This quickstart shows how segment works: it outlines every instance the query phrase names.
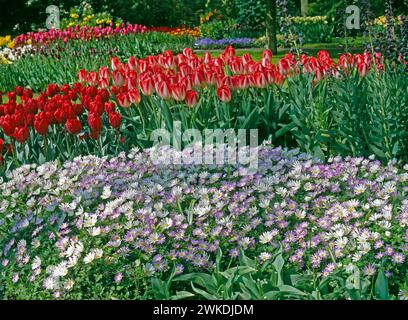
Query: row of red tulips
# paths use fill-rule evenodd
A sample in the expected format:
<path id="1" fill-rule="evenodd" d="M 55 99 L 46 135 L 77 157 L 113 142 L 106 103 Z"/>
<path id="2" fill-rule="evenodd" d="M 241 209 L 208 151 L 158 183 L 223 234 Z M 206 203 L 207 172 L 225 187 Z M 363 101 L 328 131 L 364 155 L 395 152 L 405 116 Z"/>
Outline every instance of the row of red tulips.
<path id="1" fill-rule="evenodd" d="M 60 30 L 51 29 L 46 31 L 34 32 L 30 32 L 17 36 L 14 40 L 14 46 L 17 47 L 22 45 L 31 44 L 35 45 L 40 44 L 45 44 L 60 40 L 66 42 L 70 40 L 81 40 L 83 41 L 101 38 L 109 36 L 135 34 L 148 32 L 149 29 L 145 26 L 137 24 L 127 24 L 123 23 L 119 26 L 95 27 L 80 26 L 70 27 L 66 29 Z"/>
<path id="2" fill-rule="evenodd" d="M 209 52 L 205 53 L 204 58 L 198 58 L 191 49 L 187 48 L 182 53 L 175 56 L 170 50 L 156 56 L 150 56 L 145 59 L 130 57 L 126 63 L 121 63 L 117 57 L 111 58 L 111 68 L 101 67 L 99 71 L 92 71 L 80 70 L 77 77 L 81 83 L 91 86 L 97 86 L 104 89 L 109 89 L 113 96 L 121 106 L 128 107 L 132 104 L 140 102 L 140 92 L 147 97 L 155 93 L 164 100 L 173 99 L 179 102 L 184 102 L 191 107 L 198 103 L 199 97 L 197 89 L 207 86 L 216 87 L 219 99 L 224 102 L 229 102 L 231 98 L 231 90 L 244 90 L 250 88 L 264 88 L 272 84 L 281 85 L 286 77 L 301 73 L 299 72 L 314 74 L 314 81 L 318 81 L 325 77 L 331 76 L 340 77 L 354 67 L 362 77 L 374 66 L 379 70 L 384 70 L 382 54 L 376 53 L 374 57 L 369 53 L 350 55 L 352 54 L 343 54 L 336 64 L 330 57 L 328 51 L 320 51 L 316 57 L 303 55 L 297 60 L 295 55 L 289 53 L 275 66 L 272 62 L 272 53 L 268 50 L 263 51 L 261 62 L 254 61 L 249 54 L 245 54 L 241 57 L 236 55 L 234 48 L 228 46 L 222 55 L 217 58 L 212 58 Z"/>
<path id="3" fill-rule="evenodd" d="M 103 67 L 96 71 L 80 70 L 78 74 L 79 82 L 72 85 L 64 85 L 50 84 L 44 92 L 34 95 L 29 88 L 16 87 L 14 91 L 6 93 L 7 102 L 0 105 L 0 126 L 4 135 L 11 144 L 15 141 L 23 144 L 30 136 L 29 128 L 33 128 L 36 133 L 46 138 L 52 127 L 64 126 L 67 133 L 77 135 L 81 133 L 80 138 L 87 136 L 96 140 L 103 129 L 104 116 L 114 130 L 119 130 L 123 113 L 117 110 L 117 105 L 126 108 L 141 102 L 142 96 L 149 97 L 153 95 L 158 99 L 186 105 L 191 108 L 197 105 L 202 97 L 200 94 L 213 89 L 222 103 L 230 103 L 234 91 L 246 91 L 251 88 L 260 89 L 274 85 L 281 86 L 286 78 L 303 73 L 311 74 L 315 82 L 325 77 L 341 77 L 355 68 L 362 77 L 372 68 L 383 69 L 381 54 L 343 54 L 336 64 L 326 51 L 320 51 L 316 57 L 301 55 L 298 60 L 293 54 L 288 54 L 276 65 L 272 64 L 272 53 L 268 50 L 264 51 L 260 62 L 254 61 L 248 53 L 239 58 L 232 47 L 228 47 L 220 57 L 214 58 L 207 52 L 203 58 L 198 58 L 191 49 L 187 48 L 180 54 L 175 55 L 170 51 L 143 59 L 130 57 L 126 63 L 122 62 L 116 57 L 112 58 L 110 67 Z M 85 124 L 89 127 L 87 135 L 83 134 Z M 3 148 L 3 138 L 0 136 L 0 147 Z"/>

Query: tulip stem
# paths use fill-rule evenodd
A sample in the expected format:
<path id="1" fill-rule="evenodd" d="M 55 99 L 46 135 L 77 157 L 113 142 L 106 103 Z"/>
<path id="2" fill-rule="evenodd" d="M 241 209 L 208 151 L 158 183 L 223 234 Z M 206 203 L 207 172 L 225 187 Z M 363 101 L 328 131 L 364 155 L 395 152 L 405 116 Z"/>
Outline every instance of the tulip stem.
<path id="1" fill-rule="evenodd" d="M 48 155 L 48 139 L 46 135 L 44 137 L 44 147 L 45 155 L 45 159 L 47 162 L 49 158 Z"/>
<path id="2" fill-rule="evenodd" d="M 15 164 L 16 167 L 19 167 L 19 163 L 17 155 L 17 145 L 15 145 L 15 140 L 13 137 L 11 140 L 11 151 L 13 156 L 13 160 Z"/>

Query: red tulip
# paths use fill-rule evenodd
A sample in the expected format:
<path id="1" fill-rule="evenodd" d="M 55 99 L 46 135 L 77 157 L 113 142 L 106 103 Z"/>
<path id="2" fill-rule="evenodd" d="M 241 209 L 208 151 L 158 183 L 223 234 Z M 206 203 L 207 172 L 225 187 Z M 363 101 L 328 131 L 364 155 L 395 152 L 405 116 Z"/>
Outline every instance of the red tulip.
<path id="1" fill-rule="evenodd" d="M 183 55 L 188 58 L 192 56 L 193 52 L 191 48 L 185 48 L 183 51 Z"/>
<path id="2" fill-rule="evenodd" d="M 11 136 L 14 134 L 16 126 L 14 121 L 12 117 L 10 115 L 6 115 L 1 118 L 0 119 L 0 124 L 2 128 L 4 133 L 9 136 Z"/>
<path id="3" fill-rule="evenodd" d="M 130 70 L 132 70 L 137 71 L 138 69 L 139 64 L 138 63 L 137 59 L 133 56 L 132 56 L 128 59 L 128 63 L 127 64 Z"/>
<path id="4" fill-rule="evenodd" d="M 110 113 L 115 111 L 116 107 L 115 103 L 111 102 L 105 102 L 105 112 L 109 114 Z"/>
<path id="5" fill-rule="evenodd" d="M 224 53 L 229 57 L 235 56 L 236 54 L 236 50 L 230 45 L 228 45 L 225 50 Z"/>
<path id="6" fill-rule="evenodd" d="M 187 105 L 187 106 L 191 107 L 195 106 L 198 102 L 199 98 L 198 96 L 198 92 L 194 90 L 189 90 L 186 92 L 186 96 L 185 101 Z"/>
<path id="7" fill-rule="evenodd" d="M 100 115 L 95 113 L 92 113 L 88 115 L 88 124 L 92 131 L 99 132 L 102 130 L 102 123 Z"/>
<path id="8" fill-rule="evenodd" d="M 29 135 L 29 131 L 27 126 L 23 127 L 20 127 L 16 128 L 15 133 L 14 131 L 14 136 L 16 140 L 20 143 L 23 143 L 28 139 Z"/>
<path id="9" fill-rule="evenodd" d="M 171 90 L 168 83 L 165 81 L 160 81 L 157 86 L 157 90 L 156 90 L 158 95 L 162 98 L 166 100 L 167 99 L 171 98 L 172 95 Z"/>
<path id="10" fill-rule="evenodd" d="M 141 100 L 141 98 L 139 92 L 135 87 L 134 89 L 130 90 L 127 94 L 127 96 L 131 104 L 139 104 Z"/>
<path id="11" fill-rule="evenodd" d="M 89 109 L 90 113 L 99 114 L 97 115 L 102 115 L 104 111 L 104 103 L 101 101 L 95 100 L 95 101 L 90 103 L 89 105 Z"/>
<path id="12" fill-rule="evenodd" d="M 212 58 L 210 53 L 208 52 L 207 51 L 204 55 L 204 62 L 205 64 L 209 64 L 211 62 Z"/>
<path id="13" fill-rule="evenodd" d="M 186 86 L 182 84 L 175 84 L 171 86 L 171 90 L 173 98 L 177 101 L 182 101 L 185 99 L 186 95 Z"/>
<path id="14" fill-rule="evenodd" d="M 79 82 L 80 82 L 84 84 L 87 82 L 88 78 L 88 74 L 86 70 L 82 69 L 78 72 L 78 78 Z"/>
<path id="15" fill-rule="evenodd" d="M 116 57 L 112 57 L 111 60 L 111 69 L 114 70 L 118 70 L 120 67 L 120 60 Z"/>
<path id="16" fill-rule="evenodd" d="M 23 90 L 24 90 L 22 86 L 16 86 L 14 92 L 15 92 L 17 96 L 22 96 L 23 94 Z"/>
<path id="17" fill-rule="evenodd" d="M 122 94 L 117 95 L 117 100 L 119 105 L 126 108 L 130 107 L 131 103 L 129 98 L 127 94 L 122 93 Z"/>
<path id="18" fill-rule="evenodd" d="M 105 79 L 109 80 L 110 76 L 110 69 L 109 71 L 108 67 L 104 66 L 102 67 L 100 67 L 99 71 L 99 75 L 101 79 Z"/>
<path id="19" fill-rule="evenodd" d="M 262 54 L 262 58 L 266 59 L 266 61 L 271 62 L 272 58 L 272 53 L 269 49 L 265 49 Z"/>
<path id="20" fill-rule="evenodd" d="M 16 127 L 20 127 L 24 126 L 25 122 L 25 117 L 22 111 L 17 111 L 16 113 L 12 115 L 12 118 Z"/>
<path id="21" fill-rule="evenodd" d="M 80 120 L 76 118 L 72 118 L 74 119 L 68 119 L 68 120 L 65 125 L 65 126 L 67 130 L 70 134 L 77 134 L 82 131 L 82 126 Z"/>
<path id="22" fill-rule="evenodd" d="M 113 78 L 113 83 L 116 87 L 120 87 L 124 85 L 125 81 L 125 80 L 124 76 L 120 70 L 115 70 L 114 72 L 113 70 L 112 80 Z"/>
<path id="23" fill-rule="evenodd" d="M 267 80 L 265 74 L 261 72 L 258 72 L 254 74 L 254 83 L 255 87 L 260 88 L 265 88 L 267 85 Z"/>
<path id="24" fill-rule="evenodd" d="M 278 65 L 280 73 L 284 75 L 289 72 L 290 68 L 290 61 L 288 59 L 284 58 L 279 61 Z"/>
<path id="25" fill-rule="evenodd" d="M 139 85 L 141 90 L 144 95 L 149 96 L 154 92 L 153 79 L 150 77 L 146 77 L 142 80 L 140 80 Z"/>
<path id="26" fill-rule="evenodd" d="M 45 116 L 37 116 L 34 121 L 34 127 L 37 132 L 41 135 L 46 135 L 48 132 L 49 123 Z"/>
<path id="27" fill-rule="evenodd" d="M 109 80 L 106 78 L 102 78 L 98 80 L 98 83 L 99 87 L 104 88 L 102 89 L 107 89 L 109 86 Z"/>
<path id="28" fill-rule="evenodd" d="M 364 62 L 362 62 L 357 65 L 358 74 L 359 73 L 361 77 L 365 77 L 367 75 L 368 71 L 368 65 Z"/>
<path id="29" fill-rule="evenodd" d="M 1 137 L 0 139 L 0 153 L 1 155 L 3 151 L 4 141 Z"/>
<path id="30" fill-rule="evenodd" d="M 120 114 L 116 112 L 110 112 L 109 115 L 109 121 L 112 127 L 116 129 L 118 129 L 120 128 L 121 120 L 122 118 Z"/>
<path id="31" fill-rule="evenodd" d="M 226 102 L 230 102 L 231 100 L 231 93 L 230 89 L 226 86 L 222 86 L 217 89 L 218 98 L 219 97 L 221 101 Z"/>
<path id="32" fill-rule="evenodd" d="M 200 69 L 201 70 L 197 70 L 192 73 L 191 78 L 192 84 L 196 87 L 201 87 L 204 81 L 204 74 L 202 70 Z"/>
<path id="33" fill-rule="evenodd" d="M 63 108 L 59 108 L 53 114 L 56 121 L 61 124 L 66 122 L 67 117 L 65 112 Z"/>
<path id="34" fill-rule="evenodd" d="M 98 85 L 98 73 L 96 72 L 89 72 L 88 77 L 88 84 L 92 86 L 94 86 Z"/>

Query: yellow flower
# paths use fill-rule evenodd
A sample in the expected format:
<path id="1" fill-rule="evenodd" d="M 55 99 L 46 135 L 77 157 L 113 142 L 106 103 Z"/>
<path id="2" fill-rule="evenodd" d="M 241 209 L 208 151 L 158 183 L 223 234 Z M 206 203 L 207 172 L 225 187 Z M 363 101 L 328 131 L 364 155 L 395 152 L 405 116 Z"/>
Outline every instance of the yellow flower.
<path id="1" fill-rule="evenodd" d="M 80 18 L 78 17 L 80 16 L 76 13 L 72 13 L 71 16 L 71 18 L 76 19 Z"/>
<path id="2" fill-rule="evenodd" d="M 14 48 L 14 41 L 10 41 L 9 43 L 8 41 L 7 47 L 11 49 Z"/>
<path id="3" fill-rule="evenodd" d="M 10 64 L 11 62 L 3 56 L 0 56 L 0 64 Z"/>

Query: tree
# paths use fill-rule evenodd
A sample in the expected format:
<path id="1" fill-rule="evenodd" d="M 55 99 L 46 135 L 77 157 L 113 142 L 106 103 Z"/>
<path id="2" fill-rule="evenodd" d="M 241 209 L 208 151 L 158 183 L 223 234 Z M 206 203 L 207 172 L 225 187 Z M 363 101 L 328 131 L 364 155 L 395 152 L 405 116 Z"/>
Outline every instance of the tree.
<path id="1" fill-rule="evenodd" d="M 308 0 L 301 0 L 301 15 L 303 16 L 307 16 L 308 12 Z"/>
<path id="2" fill-rule="evenodd" d="M 266 20 L 266 29 L 267 43 L 268 47 L 272 52 L 273 54 L 277 54 L 277 5 L 276 0 L 265 0 L 266 2 L 267 9 Z"/>

